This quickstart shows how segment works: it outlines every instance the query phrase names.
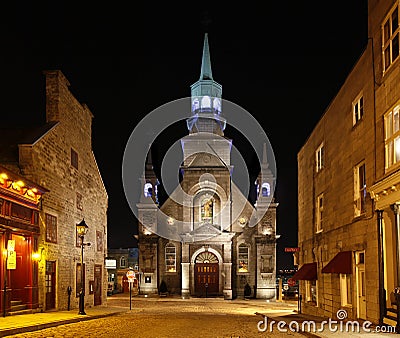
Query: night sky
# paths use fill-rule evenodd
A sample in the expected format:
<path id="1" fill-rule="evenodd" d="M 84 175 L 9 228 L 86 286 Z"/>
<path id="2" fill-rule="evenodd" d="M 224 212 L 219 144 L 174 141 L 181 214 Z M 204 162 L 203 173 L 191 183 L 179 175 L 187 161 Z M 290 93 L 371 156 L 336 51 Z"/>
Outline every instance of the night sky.
<path id="1" fill-rule="evenodd" d="M 108 247 L 113 248 L 135 246 L 136 220 L 125 199 L 121 176 L 121 165 L 126 142 L 137 123 L 147 114 L 161 105 L 190 95 L 190 85 L 199 79 L 204 33 L 208 31 L 213 78 L 223 86 L 222 97 L 241 106 L 254 116 L 264 129 L 274 150 L 277 166 L 277 187 L 275 196 L 278 203 L 277 232 L 281 237 L 278 241 L 278 268 L 291 267 L 292 255 L 284 252 L 284 247 L 297 247 L 297 153 L 337 92 L 367 44 L 367 0 L 344 0 L 332 2 L 310 1 L 265 2 L 266 10 L 259 4 L 241 2 L 227 6 L 217 5 L 211 2 L 198 2 L 189 7 L 187 2 L 182 6 L 165 2 L 138 5 L 134 2 L 82 2 L 67 1 L 6 3 L 2 5 L 1 31 L 1 110 L 2 124 L 24 125 L 45 122 L 45 99 L 43 70 L 60 69 L 71 83 L 70 89 L 80 102 L 86 103 L 93 113 L 93 148 L 109 197 L 108 224 Z M 187 129 L 175 125 L 156 145 L 164 145 L 155 152 L 156 165 L 162 160 L 162 154 L 168 144 L 186 135 Z M 232 138 L 234 145 L 247 154 L 245 140 L 241 140 L 235 132 L 227 128 L 225 135 Z M 229 122 L 229 112 L 224 112 L 225 116 Z"/>

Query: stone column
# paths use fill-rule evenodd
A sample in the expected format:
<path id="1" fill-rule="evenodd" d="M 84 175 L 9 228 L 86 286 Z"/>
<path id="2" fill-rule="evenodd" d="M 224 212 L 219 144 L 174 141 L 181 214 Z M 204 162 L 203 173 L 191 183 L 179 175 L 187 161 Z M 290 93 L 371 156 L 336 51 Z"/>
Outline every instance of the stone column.
<path id="1" fill-rule="evenodd" d="M 189 298 L 190 296 L 190 270 L 189 249 L 189 245 L 187 244 L 182 244 L 182 261 L 181 265 L 182 273 L 182 285 L 181 294 L 182 298 Z"/>
<path id="2" fill-rule="evenodd" d="M 231 283 L 232 267 L 232 263 L 223 263 L 224 271 L 225 275 L 224 286 L 223 295 L 224 293 L 224 298 L 225 300 L 229 300 L 232 299 L 232 290 Z"/>
<path id="3" fill-rule="evenodd" d="M 378 244 L 378 263 L 379 285 L 379 324 L 382 325 L 383 323 L 383 319 L 386 314 L 386 293 L 384 287 L 384 263 L 383 240 L 383 226 L 382 222 L 383 218 L 383 210 L 376 210 L 377 216 L 377 222 Z"/>
<path id="4" fill-rule="evenodd" d="M 400 270 L 399 266 L 400 262 L 400 242 L 399 244 L 400 238 L 400 205 L 398 204 L 393 204 L 391 206 L 395 216 L 395 234 L 396 258 L 396 262 L 397 282 L 396 280 L 397 286 L 400 286 Z"/>

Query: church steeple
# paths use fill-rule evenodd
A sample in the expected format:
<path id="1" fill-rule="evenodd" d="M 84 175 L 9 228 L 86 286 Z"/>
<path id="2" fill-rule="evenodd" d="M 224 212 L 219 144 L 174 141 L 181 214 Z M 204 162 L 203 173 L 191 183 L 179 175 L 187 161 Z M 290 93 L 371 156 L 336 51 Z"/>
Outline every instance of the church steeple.
<path id="1" fill-rule="evenodd" d="M 201 69 L 200 80 L 213 80 L 212 73 L 210 56 L 208 40 L 208 35 L 206 32 L 205 35 L 203 49 L 202 62 Z"/>
<path id="2" fill-rule="evenodd" d="M 208 38 L 208 34 L 205 33 L 204 39 L 202 59 L 200 77 L 198 81 L 191 85 L 191 106 L 192 117 L 187 120 L 187 126 L 190 133 L 201 132 L 207 132 L 222 135 L 226 125 L 226 120 L 220 116 L 222 109 L 221 97 L 222 95 L 222 87 L 220 84 L 213 80 L 210 54 Z"/>

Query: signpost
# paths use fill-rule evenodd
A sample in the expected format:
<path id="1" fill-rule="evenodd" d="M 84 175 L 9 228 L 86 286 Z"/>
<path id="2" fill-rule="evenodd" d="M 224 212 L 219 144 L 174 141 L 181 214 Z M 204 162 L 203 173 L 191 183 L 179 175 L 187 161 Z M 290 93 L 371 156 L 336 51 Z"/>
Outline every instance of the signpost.
<path id="1" fill-rule="evenodd" d="M 127 278 L 128 278 L 129 288 L 130 309 L 131 311 L 132 307 L 132 286 L 134 282 L 135 276 L 135 272 L 132 270 L 128 270 L 126 274 Z"/>
<path id="2" fill-rule="evenodd" d="M 296 280 L 292 279 L 294 278 L 289 278 L 287 282 L 288 284 L 288 286 L 294 287 L 296 284 Z"/>

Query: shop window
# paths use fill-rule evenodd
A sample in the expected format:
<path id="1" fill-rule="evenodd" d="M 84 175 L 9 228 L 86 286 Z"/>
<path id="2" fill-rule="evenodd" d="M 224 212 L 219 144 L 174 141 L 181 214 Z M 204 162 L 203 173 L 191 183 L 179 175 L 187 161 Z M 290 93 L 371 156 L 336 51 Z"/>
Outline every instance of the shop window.
<path id="1" fill-rule="evenodd" d="M 352 302 L 352 279 L 350 274 L 340 274 L 340 285 L 341 305 L 344 306 L 351 306 Z"/>
<path id="2" fill-rule="evenodd" d="M 240 244 L 238 248 L 238 272 L 249 272 L 249 247 L 245 244 Z"/>

